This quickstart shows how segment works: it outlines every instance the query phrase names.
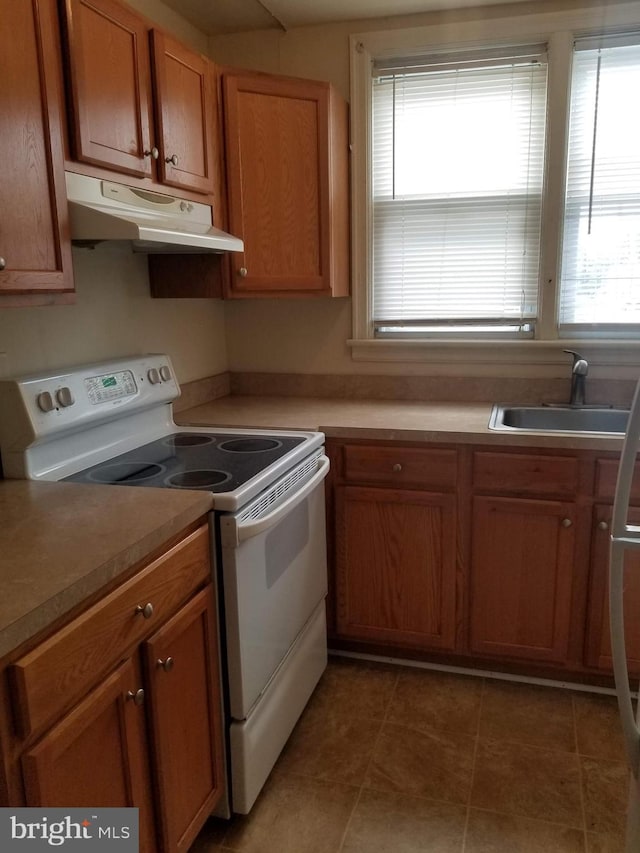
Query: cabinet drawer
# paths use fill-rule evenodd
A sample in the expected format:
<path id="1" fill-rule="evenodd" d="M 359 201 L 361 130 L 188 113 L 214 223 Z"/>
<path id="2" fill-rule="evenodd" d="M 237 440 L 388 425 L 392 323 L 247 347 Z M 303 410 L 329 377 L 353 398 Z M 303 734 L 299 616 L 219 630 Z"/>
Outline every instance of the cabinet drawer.
<path id="1" fill-rule="evenodd" d="M 455 488 L 456 480 L 457 455 L 455 450 L 424 449 L 401 447 L 353 446 L 347 445 L 344 449 L 344 465 L 345 479 L 351 482 L 381 484 L 393 486 L 417 486 L 428 489 L 445 490 Z"/>
<path id="2" fill-rule="evenodd" d="M 491 453 L 493 452 L 474 452 L 473 467 L 473 489 L 494 492 L 514 492 L 533 495 L 549 494 L 567 496 L 574 496 L 579 484 L 579 463 L 578 458 L 522 454 Z"/>
<path id="3" fill-rule="evenodd" d="M 597 460 L 596 465 L 596 476 L 595 493 L 596 499 L 614 500 L 619 464 L 617 459 L 609 459 L 607 460 Z M 640 504 L 640 461 L 634 465 L 634 476 L 630 496 L 630 501 L 636 504 Z"/>
<path id="4" fill-rule="evenodd" d="M 203 526 L 146 567 L 132 578 L 11 666 L 9 672 L 13 685 L 15 719 L 18 730 L 25 737 L 51 721 L 85 693 L 130 650 L 159 626 L 186 600 L 200 584 L 210 578 L 209 541 L 207 526 Z M 152 613 L 147 616 L 139 609 L 152 605 Z"/>

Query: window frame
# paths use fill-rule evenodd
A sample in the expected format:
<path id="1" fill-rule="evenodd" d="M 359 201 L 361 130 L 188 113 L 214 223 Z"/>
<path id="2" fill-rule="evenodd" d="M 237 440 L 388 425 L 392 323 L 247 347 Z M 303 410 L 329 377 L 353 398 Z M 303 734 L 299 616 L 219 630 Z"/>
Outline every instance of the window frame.
<path id="1" fill-rule="evenodd" d="M 623 2 L 618 6 L 473 20 L 451 25 L 441 24 L 415 28 L 361 33 L 350 35 L 352 189 L 352 338 L 348 341 L 354 361 L 390 361 L 496 365 L 565 364 L 566 357 L 561 350 L 575 348 L 588 353 L 591 363 L 609 367 L 617 365 L 640 366 L 640 334 L 634 339 L 588 333 L 561 337 L 556 323 L 561 250 L 571 73 L 574 40 L 585 36 L 636 28 L 640 25 L 639 8 Z M 480 337 L 386 340 L 375 337 L 372 318 L 371 175 L 368 166 L 371 159 L 371 63 L 376 59 L 447 50 L 479 50 L 526 43 L 547 43 L 548 51 L 547 125 L 542 216 L 539 292 L 539 315 L 534 339 L 505 339 Z M 453 30 L 457 40 L 450 40 Z"/>

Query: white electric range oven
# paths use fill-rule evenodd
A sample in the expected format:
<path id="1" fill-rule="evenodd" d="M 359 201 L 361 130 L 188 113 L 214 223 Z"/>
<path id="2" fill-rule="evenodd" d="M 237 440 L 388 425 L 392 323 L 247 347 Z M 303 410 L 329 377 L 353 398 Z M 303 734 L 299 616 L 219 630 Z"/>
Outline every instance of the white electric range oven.
<path id="1" fill-rule="evenodd" d="M 213 548 L 212 561 L 218 592 L 227 759 L 227 801 L 221 813 L 248 813 L 327 664 L 325 600 L 327 585 L 323 481 L 329 469 L 322 433 L 178 426 L 173 421 L 171 404 L 180 392 L 169 357 L 149 354 L 0 381 L 0 453 L 5 477 L 144 487 L 203 489 L 211 492 L 214 508 L 210 518 Z"/>

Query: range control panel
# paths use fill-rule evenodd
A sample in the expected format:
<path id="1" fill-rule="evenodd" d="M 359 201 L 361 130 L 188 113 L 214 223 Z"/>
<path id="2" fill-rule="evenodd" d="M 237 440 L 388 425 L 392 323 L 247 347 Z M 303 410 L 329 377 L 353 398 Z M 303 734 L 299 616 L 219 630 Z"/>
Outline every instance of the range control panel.
<path id="1" fill-rule="evenodd" d="M 169 356 L 153 354 L 76 367 L 69 369 L 8 379 L 0 381 L 0 443 L 7 447 L 15 447 L 21 443 L 25 446 L 40 438 L 63 432 L 84 428 L 174 400 L 181 394 Z"/>

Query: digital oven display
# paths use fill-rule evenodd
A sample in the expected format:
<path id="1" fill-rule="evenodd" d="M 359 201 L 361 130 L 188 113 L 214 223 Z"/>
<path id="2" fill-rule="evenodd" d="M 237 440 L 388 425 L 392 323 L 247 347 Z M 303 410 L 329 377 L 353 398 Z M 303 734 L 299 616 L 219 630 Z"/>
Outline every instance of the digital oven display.
<path id="1" fill-rule="evenodd" d="M 132 371 L 125 370 L 114 373 L 91 377 L 85 380 L 85 386 L 89 401 L 94 405 L 112 401 L 131 396 L 137 393 L 137 386 Z"/>

